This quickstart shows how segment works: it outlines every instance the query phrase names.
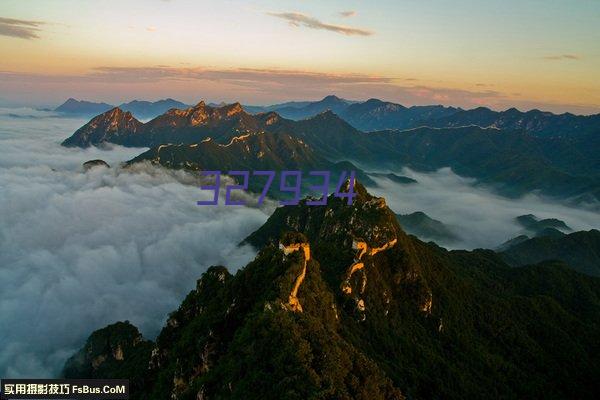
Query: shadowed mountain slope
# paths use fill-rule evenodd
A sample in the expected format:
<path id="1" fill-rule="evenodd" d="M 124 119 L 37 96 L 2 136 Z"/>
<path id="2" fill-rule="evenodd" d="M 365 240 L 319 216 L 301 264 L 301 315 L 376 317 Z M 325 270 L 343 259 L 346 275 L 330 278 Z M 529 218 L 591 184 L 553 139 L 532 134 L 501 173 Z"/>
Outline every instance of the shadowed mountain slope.
<path id="1" fill-rule="evenodd" d="M 492 251 L 448 251 L 406 235 L 383 199 L 370 196 L 359 183 L 353 206 L 332 196 L 326 206 L 298 206 L 278 208 L 268 221 L 245 241 L 261 248 L 255 260 L 232 276 L 225 267 L 211 267 L 172 315 L 151 349 L 118 339 L 133 328 L 114 325 L 92 336 L 84 348 L 65 365 L 66 377 L 115 376 L 132 379 L 132 386 L 142 388 L 132 394 L 132 399 L 391 399 L 414 398 L 474 399 L 503 398 L 595 398 L 600 364 L 600 280 L 578 274 L 559 264 L 544 264 L 514 269 Z M 123 367 L 137 363 L 135 372 L 128 373 L 111 366 L 115 363 Z M 103 353 L 95 352 L 97 335 L 103 338 Z M 131 351 L 113 352 L 118 345 Z"/>
<path id="2" fill-rule="evenodd" d="M 479 182 L 491 185 L 505 195 L 516 196 L 535 190 L 550 196 L 593 202 L 600 198 L 600 153 L 600 139 L 585 141 L 581 139 L 536 137 L 524 132 L 481 128 L 475 126 L 443 129 L 421 128 L 404 131 L 391 130 L 366 133 L 359 131 L 331 111 L 326 111 L 308 119 L 297 121 L 286 119 L 274 112 L 253 115 L 246 113 L 238 103 L 216 108 L 201 103 L 185 110 L 174 109 L 146 123 L 139 122 L 131 114 L 115 109 L 96 117 L 62 143 L 67 146 L 101 145 L 106 142 L 124 145 L 155 148 L 167 144 L 199 144 L 208 138 L 224 146 L 236 137 L 265 132 L 290 136 L 310 146 L 322 158 L 331 161 L 350 161 L 363 168 L 381 169 L 385 168 L 398 169 L 406 166 L 421 171 L 432 171 L 449 166 L 459 175 L 476 178 Z"/>
<path id="3" fill-rule="evenodd" d="M 503 258 L 510 264 L 516 266 L 521 266 L 549 260 L 556 260 L 561 261 L 567 264 L 577 271 L 587 275 L 600 276 L 600 231 L 595 230 L 575 232 L 567 235 L 542 235 L 526 240 L 522 240 L 511 246 L 505 246 L 505 250 L 501 253 Z"/>

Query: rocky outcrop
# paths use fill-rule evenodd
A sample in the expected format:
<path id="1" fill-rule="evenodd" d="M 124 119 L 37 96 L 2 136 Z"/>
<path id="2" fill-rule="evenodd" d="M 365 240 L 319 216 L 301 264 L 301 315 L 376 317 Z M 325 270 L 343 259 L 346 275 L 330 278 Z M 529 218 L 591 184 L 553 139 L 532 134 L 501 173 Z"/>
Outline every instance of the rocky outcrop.
<path id="1" fill-rule="evenodd" d="M 62 374 L 66 379 L 126 377 L 130 380 L 131 389 L 138 392 L 144 384 L 144 374 L 149 362 L 152 346 L 151 342 L 144 340 L 136 327 L 127 321 L 115 323 L 93 333 L 86 342 L 85 346 L 68 360 L 65 365 Z"/>
<path id="2" fill-rule="evenodd" d="M 372 196 L 357 182 L 353 205 L 332 195 L 325 206 L 279 207 L 264 226 L 247 239 L 260 249 L 255 259 L 233 275 L 222 265 L 209 268 L 168 321 L 154 343 L 139 342 L 137 330 L 129 325 L 97 331 L 68 365 L 72 377 L 126 377 L 139 384 L 131 399 L 280 399 L 295 398 L 380 400 L 412 398 L 489 398 L 489 392 L 500 398 L 540 398 L 553 393 L 555 398 L 594 398 L 600 360 L 596 351 L 600 322 L 600 286 L 597 281 L 553 264 L 512 269 L 491 251 L 448 251 L 406 235 L 383 199 Z"/>
<path id="3" fill-rule="evenodd" d="M 202 101 L 194 106 L 186 109 L 178 109 L 174 108 L 145 123 L 139 121 L 129 112 L 125 112 L 118 107 L 97 116 L 78 130 L 69 138 L 62 142 L 64 146 L 88 147 L 92 145 L 96 146 L 111 143 L 127 146 L 138 147 L 151 147 L 169 143 L 198 143 L 209 135 L 218 140 L 222 137 L 226 140 L 233 136 L 246 132 L 260 132 L 263 125 L 259 120 L 247 114 L 239 103 L 218 107 L 209 107 Z"/>
<path id="4" fill-rule="evenodd" d="M 61 144 L 64 146 L 71 147 L 88 147 L 92 145 L 99 145 L 103 143 L 119 143 L 123 137 L 134 135 L 140 130 L 143 125 L 141 122 L 134 118 L 130 112 L 125 112 L 117 107 L 95 117 L 89 122 L 78 130 Z"/>
<path id="5" fill-rule="evenodd" d="M 92 160 L 84 162 L 83 165 L 84 171 L 87 171 L 93 168 L 100 167 L 110 168 L 109 164 L 103 160 L 99 159 L 94 159 L 96 160 Z"/>

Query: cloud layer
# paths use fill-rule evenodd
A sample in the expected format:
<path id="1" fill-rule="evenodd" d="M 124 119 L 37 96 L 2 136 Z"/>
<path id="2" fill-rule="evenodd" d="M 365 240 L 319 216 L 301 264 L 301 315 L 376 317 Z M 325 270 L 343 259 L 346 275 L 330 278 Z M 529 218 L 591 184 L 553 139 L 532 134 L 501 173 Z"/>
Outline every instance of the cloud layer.
<path id="1" fill-rule="evenodd" d="M 354 27 L 325 23 L 315 18 L 305 14 L 297 12 L 283 12 L 281 13 L 269 12 L 268 15 L 286 20 L 291 26 L 298 27 L 303 26 L 312 29 L 326 30 L 350 36 L 354 35 L 365 36 L 369 36 L 375 34 L 372 31 Z"/>
<path id="2" fill-rule="evenodd" d="M 573 54 L 559 54 L 557 55 L 553 55 L 545 56 L 544 59 L 547 60 L 553 61 L 566 60 L 580 60 L 581 58 L 580 56 Z"/>
<path id="3" fill-rule="evenodd" d="M 475 185 L 475 180 L 461 177 L 453 173 L 450 168 L 443 168 L 434 173 L 420 173 L 406 169 L 395 173 L 416 179 L 419 184 L 407 186 L 395 183 L 387 179 L 375 178 L 381 187 L 369 190 L 385 197 L 389 207 L 397 213 L 406 214 L 422 210 L 431 217 L 445 223 L 460 237 L 460 241 L 450 246 L 454 248 L 495 248 L 503 242 L 520 234 L 523 227 L 515 223 L 514 217 L 530 213 L 542 218 L 558 218 L 565 221 L 574 230 L 600 229 L 600 214 L 591 210 L 577 209 L 531 194 L 518 199 L 510 199 L 496 195 L 489 189 Z"/>
<path id="4" fill-rule="evenodd" d="M 112 150 L 62 148 L 57 144 L 83 121 L 57 118 L 21 118 L 7 117 L 5 111 L 0 117 L 0 210 L 0 280 L 4 288 L 0 291 L 0 377 L 56 376 L 67 356 L 80 347 L 91 331 L 118 320 L 128 319 L 141 328 L 144 334 L 153 337 L 163 324 L 167 313 L 175 309 L 203 271 L 212 264 L 224 264 L 235 270 L 253 258 L 254 252 L 251 248 L 236 249 L 237 243 L 266 220 L 266 213 L 256 209 L 229 207 L 198 207 L 195 202 L 210 195 L 199 190 L 194 177 L 144 166 L 128 172 L 115 168 L 97 168 L 83 174 L 80 163 L 93 158 L 104 159 L 114 166 L 141 151 L 114 146 Z"/>
<path id="5" fill-rule="evenodd" d="M 357 12 L 352 10 L 347 10 L 349 11 L 343 11 L 339 12 L 339 15 L 346 18 L 356 16 L 357 14 Z"/>
<path id="6" fill-rule="evenodd" d="M 44 24 L 43 22 L 8 18 L 0 17 L 0 35 L 5 36 L 14 37 L 24 39 L 35 39 L 39 38 L 38 32 L 40 31 L 40 26 Z"/>

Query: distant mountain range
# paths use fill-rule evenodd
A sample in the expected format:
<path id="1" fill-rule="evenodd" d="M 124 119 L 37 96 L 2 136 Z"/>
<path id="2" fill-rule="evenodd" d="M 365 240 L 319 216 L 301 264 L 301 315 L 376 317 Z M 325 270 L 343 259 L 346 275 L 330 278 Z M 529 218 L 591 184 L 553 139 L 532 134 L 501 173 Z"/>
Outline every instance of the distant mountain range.
<path id="1" fill-rule="evenodd" d="M 106 143 L 153 148 L 166 144 L 198 144 L 209 138 L 220 144 L 226 144 L 234 138 L 264 132 L 289 135 L 310 147 L 314 153 L 331 162 L 350 161 L 366 169 L 395 168 L 408 167 L 422 171 L 431 171 L 450 166 L 459 175 L 476 178 L 482 183 L 493 185 L 502 195 L 515 196 L 535 190 L 547 195 L 584 201 L 600 199 L 600 135 L 584 136 L 540 136 L 516 130 L 472 126 L 457 128 L 435 128 L 425 127 L 403 131 L 389 130 L 367 133 L 358 130 L 330 110 L 310 118 L 296 121 L 284 118 L 272 111 L 253 115 L 246 112 L 239 103 L 214 108 L 200 101 L 196 106 L 183 109 L 173 109 L 145 123 L 140 122 L 129 112 L 116 108 L 97 116 L 64 141 L 63 145 L 84 147 Z"/>
<path id="2" fill-rule="evenodd" d="M 514 108 L 503 111 L 495 111 L 484 107 L 468 110 L 455 107 L 447 107 L 439 105 L 405 107 L 399 104 L 373 99 L 362 102 L 349 101 L 330 95 L 319 101 L 277 105 L 265 107 L 253 107 L 250 112 L 259 112 L 274 111 L 283 117 L 291 119 L 306 119 L 328 110 L 332 111 L 356 128 L 365 131 L 372 131 L 388 129 L 408 129 L 422 127 L 449 128 L 454 127 L 477 126 L 484 128 L 494 128 L 510 130 L 522 130 L 537 136 L 578 136 L 600 132 L 600 114 L 588 116 L 580 116 L 567 113 L 559 115 L 538 110 L 522 112 Z"/>
<path id="3" fill-rule="evenodd" d="M 390 129 L 403 130 L 422 127 L 443 128 L 477 126 L 483 128 L 492 128 L 524 131 L 536 136 L 563 137 L 576 136 L 588 136 L 600 132 L 600 114 L 583 116 L 566 113 L 560 115 L 538 110 L 523 112 L 513 108 L 503 111 L 496 111 L 483 107 L 467 110 L 456 107 L 448 107 L 440 105 L 416 106 L 407 107 L 396 103 L 373 99 L 362 102 L 346 100 L 330 94 L 320 101 L 306 101 L 288 102 L 266 106 L 244 105 L 243 109 L 252 114 L 274 112 L 286 119 L 298 120 L 310 118 L 326 111 L 332 111 L 357 129 L 364 131 L 374 131 Z M 136 100 L 117 106 L 124 111 L 130 111 L 136 118 L 143 119 L 153 118 L 173 108 L 184 109 L 190 106 L 172 99 L 167 99 L 154 102 Z M 79 101 L 71 98 L 54 110 L 62 113 L 95 116 L 115 107 L 108 104 Z M 212 103 L 208 105 L 215 108 L 223 107 L 226 103 L 216 104 Z"/>
<path id="4" fill-rule="evenodd" d="M 53 110 L 54 111 L 67 114 L 80 115 L 94 115 L 103 113 L 115 107 L 111 105 L 106 103 L 99 103 L 82 100 L 81 101 L 71 98 L 70 98 L 59 106 Z"/>
<path id="5" fill-rule="evenodd" d="M 561 262 L 549 262 L 513 268 L 493 251 L 449 251 L 406 235 L 384 199 L 371 196 L 360 184 L 356 185 L 357 196 L 352 206 L 332 196 L 325 206 L 307 206 L 304 201 L 298 206 L 277 208 L 267 222 L 244 241 L 260 250 L 254 260 L 233 275 L 224 266 L 211 266 L 177 309 L 173 311 L 155 341 L 146 340 L 130 322 L 117 322 L 93 333 L 81 349 L 68 360 L 63 371 L 64 378 L 129 378 L 132 399 L 345 399 L 368 400 L 441 399 L 540 399 L 596 399 L 600 372 L 600 280 L 574 272 Z"/>
<path id="6" fill-rule="evenodd" d="M 169 98 L 153 102 L 147 101 L 134 100 L 130 102 L 119 105 L 119 109 L 130 112 L 138 118 L 143 119 L 153 118 L 173 108 L 184 108 L 188 107 L 186 104 Z M 71 115 L 84 116 L 91 116 L 103 113 L 116 107 L 105 103 L 97 103 L 86 101 L 80 101 L 70 98 L 65 102 L 53 111 Z"/>

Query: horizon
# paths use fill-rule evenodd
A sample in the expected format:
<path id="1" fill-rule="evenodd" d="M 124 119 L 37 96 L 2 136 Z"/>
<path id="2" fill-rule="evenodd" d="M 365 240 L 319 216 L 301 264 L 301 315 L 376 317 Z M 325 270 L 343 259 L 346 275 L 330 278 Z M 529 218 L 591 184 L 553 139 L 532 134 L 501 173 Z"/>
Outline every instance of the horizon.
<path id="1" fill-rule="evenodd" d="M 51 111 L 66 103 L 70 100 L 100 104 L 105 103 L 115 108 L 119 108 L 123 105 L 137 101 L 154 103 L 169 100 L 184 103 L 186 106 L 193 107 L 203 101 L 207 106 L 218 107 L 239 103 L 242 107 L 267 107 L 296 102 L 318 102 L 323 100 L 328 97 L 336 97 L 341 100 L 351 103 L 363 103 L 372 100 L 376 100 L 393 103 L 407 108 L 416 107 L 433 107 L 437 106 L 452 107 L 467 111 L 479 108 L 485 108 L 497 112 L 505 112 L 514 109 L 520 112 L 525 113 L 538 111 L 544 113 L 551 113 L 555 115 L 563 115 L 568 114 L 578 116 L 591 116 L 600 115 L 600 110 L 596 113 L 589 114 L 566 111 L 562 112 L 555 112 L 538 108 L 522 108 L 516 107 L 498 108 L 486 106 L 479 106 L 468 108 L 453 105 L 433 104 L 435 103 L 421 105 L 396 103 L 392 101 L 372 97 L 364 99 L 350 99 L 341 97 L 334 94 L 330 94 L 321 98 L 313 99 L 295 99 L 289 100 L 279 103 L 267 103 L 263 104 L 255 103 L 245 103 L 238 101 L 230 102 L 200 98 L 199 100 L 188 102 L 169 96 L 149 99 L 143 98 L 134 98 L 127 100 L 118 101 L 113 103 L 70 97 L 61 102 L 38 107 L 38 109 L 47 109 Z M 21 105 L 26 108 L 29 105 Z M 272 111 L 277 113 L 277 109 Z"/>
<path id="2" fill-rule="evenodd" d="M 118 7 L 98 7 L 91 1 L 24 2 L 5 0 L 0 11 L 0 48 L 6 56 L 0 62 L 0 105 L 47 107 L 70 97 L 118 105 L 126 99 L 156 99 L 170 97 L 189 104 L 199 97 L 221 101 L 257 105 L 321 99 L 332 92 L 345 99 L 375 98 L 404 105 L 443 105 L 470 109 L 483 106 L 497 111 L 512 108 L 584 115 L 600 113 L 600 86 L 596 72 L 600 70 L 599 33 L 595 27 L 600 11 L 600 3 L 583 0 L 576 9 L 565 3 L 497 1 L 482 3 L 469 0 L 404 1 L 367 4 L 357 1 L 329 3 L 258 0 L 251 3 L 233 0 L 216 4 L 186 0 L 119 1 Z"/>

